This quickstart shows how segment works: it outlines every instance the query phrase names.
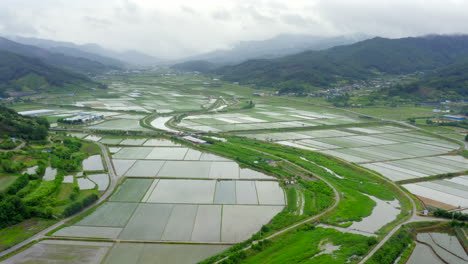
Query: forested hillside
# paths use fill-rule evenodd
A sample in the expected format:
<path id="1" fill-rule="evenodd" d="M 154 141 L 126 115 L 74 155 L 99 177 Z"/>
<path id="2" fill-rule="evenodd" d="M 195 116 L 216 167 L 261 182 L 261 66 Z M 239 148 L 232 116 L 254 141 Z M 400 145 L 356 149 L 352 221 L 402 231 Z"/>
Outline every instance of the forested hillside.
<path id="1" fill-rule="evenodd" d="M 3 106 L 0 106 L 0 135 L 5 136 L 3 135 L 12 136 L 25 139 L 41 140 L 46 138 L 48 132 L 49 124 L 47 120 L 43 118 L 39 118 L 20 115 L 13 110 Z"/>
<path id="2" fill-rule="evenodd" d="M 88 88 L 92 87 L 99 88 L 105 88 L 105 85 L 93 81 L 89 78 L 83 75 L 58 68 L 47 64 L 38 59 L 27 57 L 4 51 L 0 51 L 0 95 L 5 96 L 5 92 L 22 92 L 45 91 L 72 91 L 78 88 Z"/>
<path id="3" fill-rule="evenodd" d="M 388 95 L 393 96 L 417 96 L 425 98 L 443 98 L 455 100 L 461 97 L 465 98 L 468 97 L 468 59 L 466 61 L 449 66 L 428 74 L 419 81 L 412 82 L 407 84 L 397 85 L 388 90 Z"/>
<path id="4" fill-rule="evenodd" d="M 264 87 L 273 87 L 278 88 L 294 86 L 301 86 L 306 88 L 323 87 L 329 87 L 340 81 L 346 81 L 361 80 L 377 76 L 381 74 L 405 74 L 420 71 L 427 71 L 445 67 L 458 61 L 464 57 L 468 57 L 468 35 L 458 36 L 428 36 L 424 37 L 395 39 L 375 38 L 350 45 L 336 47 L 322 51 L 310 51 L 273 60 L 251 60 L 235 66 L 230 66 L 219 69 L 217 73 L 223 75 L 225 80 L 258 85 Z"/>

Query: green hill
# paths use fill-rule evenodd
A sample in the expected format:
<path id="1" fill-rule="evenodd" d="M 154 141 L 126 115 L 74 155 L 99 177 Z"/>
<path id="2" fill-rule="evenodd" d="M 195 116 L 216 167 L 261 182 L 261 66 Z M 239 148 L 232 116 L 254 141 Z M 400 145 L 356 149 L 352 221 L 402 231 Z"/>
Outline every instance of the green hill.
<path id="1" fill-rule="evenodd" d="M 347 81 L 362 80 L 383 74 L 405 74 L 420 71 L 429 71 L 453 64 L 463 57 L 468 57 L 468 36 L 464 35 L 457 36 L 428 36 L 424 37 L 395 39 L 375 38 L 350 45 L 336 47 L 321 51 L 309 51 L 272 60 L 252 60 L 233 66 L 229 66 L 218 69 L 217 73 L 222 75 L 225 80 L 257 85 L 259 86 L 280 88 L 294 86 L 299 86 L 307 88 L 320 87 L 329 87 L 341 81 Z"/>
<path id="2" fill-rule="evenodd" d="M 394 86 L 388 90 L 387 94 L 391 96 L 398 96 L 402 97 L 411 96 L 415 96 L 424 98 L 445 99 L 457 100 L 461 97 L 468 98 L 468 60 L 448 66 L 427 74 L 427 76 L 418 81 L 406 84 Z"/>
<path id="3" fill-rule="evenodd" d="M 23 92 L 52 91 L 56 92 L 94 87 L 99 88 L 105 88 L 103 84 L 98 83 L 83 75 L 55 67 L 47 64 L 38 59 L 27 57 L 4 51 L 0 51 L 0 96 L 5 96 L 5 92 Z"/>
<path id="4" fill-rule="evenodd" d="M 46 138 L 48 131 L 49 124 L 46 119 L 19 115 L 18 113 L 13 110 L 3 106 L 0 106 L 0 136 L 6 136 L 4 135 L 20 138 L 38 140 Z"/>

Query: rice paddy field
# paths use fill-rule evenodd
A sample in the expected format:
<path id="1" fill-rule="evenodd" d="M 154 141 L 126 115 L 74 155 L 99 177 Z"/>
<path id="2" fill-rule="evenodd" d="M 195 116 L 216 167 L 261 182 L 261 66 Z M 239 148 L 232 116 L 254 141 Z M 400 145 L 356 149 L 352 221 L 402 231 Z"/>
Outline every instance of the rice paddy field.
<path id="1" fill-rule="evenodd" d="M 117 189 L 107 202 L 75 225 L 61 229 L 54 235 L 61 236 L 88 236 L 106 238 L 117 238 L 121 240 L 156 241 L 229 242 L 239 242 L 248 238 L 284 208 L 286 202 L 283 191 L 276 181 L 229 181 L 205 180 L 156 179 L 139 178 L 125 180 Z"/>
<path id="2" fill-rule="evenodd" d="M 279 106 L 263 105 L 257 105 L 253 110 L 240 113 L 226 113 L 198 115 L 189 116 L 183 119 L 179 124 L 180 127 L 187 128 L 193 130 L 207 132 L 218 132 L 237 131 L 260 130 L 284 128 L 313 127 L 313 126 L 334 125 L 350 124 L 363 122 L 356 117 L 351 117 L 341 114 L 330 113 L 317 109 L 317 111 L 303 110 L 299 108 Z"/>
<path id="3" fill-rule="evenodd" d="M 335 156 L 350 162 L 354 162 L 377 172 L 394 181 L 399 181 L 441 174 L 468 170 L 468 160 L 458 155 L 445 155 L 459 148 L 457 144 L 427 135 L 423 133 L 393 126 L 373 126 L 369 127 L 349 127 L 345 128 L 294 132 L 246 134 L 239 134 L 247 137 L 276 142 L 282 145 L 316 151 Z"/>
<path id="4" fill-rule="evenodd" d="M 416 246 L 410 257 L 406 263 L 412 264 L 427 263 L 468 263 L 468 256 L 456 236 L 445 233 L 440 233 L 433 232 L 429 233 L 417 233 Z"/>
<path id="5" fill-rule="evenodd" d="M 120 263 L 124 264 L 129 263 L 147 264 L 154 263 L 173 263 L 188 264 L 195 263 L 227 249 L 227 245 L 193 245 L 171 244 L 151 244 L 129 243 L 94 242 L 76 241 L 54 240 L 44 240 L 3 262 L 4 264 L 33 263 L 68 263 L 75 264 L 88 263 L 92 264 L 107 263 Z"/>
<path id="6" fill-rule="evenodd" d="M 97 263 L 156 263 L 194 263 L 225 250 L 231 245 L 246 240 L 257 232 L 285 207 L 286 203 L 285 193 L 275 178 L 254 170 L 240 168 L 238 164 L 225 158 L 183 147 L 168 140 L 132 138 L 121 139 L 105 138 L 99 139 L 119 146 L 119 150 L 113 155 L 113 162 L 118 174 L 125 178 L 108 200 L 89 214 L 72 225 L 60 229 L 53 234 L 58 240 L 52 242 L 46 240 L 15 256 L 11 263 L 26 263 L 34 258 L 55 261 L 58 256 L 53 254 L 55 248 L 69 247 L 69 253 L 59 255 L 76 262 Z M 119 243 L 88 242 L 64 241 L 59 238 L 96 238 L 118 240 Z M 108 184 L 100 174 L 94 174 L 81 179 Z M 158 244 L 136 243 L 134 242 L 159 242 Z"/>
<path id="7" fill-rule="evenodd" d="M 468 176 L 460 176 L 449 179 L 442 180 L 405 184 L 403 185 L 405 188 L 414 194 L 430 203 L 431 200 L 437 203 L 438 206 L 447 209 L 464 208 L 468 208 Z"/>
<path id="8" fill-rule="evenodd" d="M 150 113 L 156 112 L 163 114 L 175 112 L 195 111 L 205 109 L 212 107 L 222 95 L 224 99 L 245 94 L 244 90 L 250 90 L 237 86 L 237 91 L 232 91 L 231 87 L 220 86 L 215 92 L 204 84 L 212 80 L 199 76 L 162 76 L 152 75 L 148 77 L 140 75 L 135 75 L 121 80 L 117 78 L 108 83 L 108 88 L 106 92 L 100 91 L 95 91 L 76 94 L 73 96 L 65 96 L 61 98 L 49 98 L 45 100 L 47 103 L 60 105 L 94 109 L 98 111 L 122 111 L 127 112 Z"/>
<path id="9" fill-rule="evenodd" d="M 69 126 L 58 123 L 58 127 L 73 127 L 83 131 L 71 133 L 75 137 L 106 144 L 112 156 L 112 162 L 120 183 L 108 200 L 82 217 L 55 232 L 52 240 L 43 240 L 9 259 L 4 263 L 195 263 L 227 249 L 231 245 L 248 239 L 284 209 L 288 202 L 282 186 L 276 178 L 258 171 L 240 167 L 238 163 L 220 156 L 199 151 L 165 139 L 119 136 L 108 136 L 115 131 L 152 131 L 140 125 L 140 120 L 152 113 L 162 114 L 151 122 L 152 127 L 170 132 L 178 132 L 165 125 L 172 117 L 184 112 L 188 114 L 177 125 L 183 129 L 204 132 L 231 132 L 238 135 L 328 154 L 373 170 L 396 182 L 468 170 L 468 160 L 452 152 L 460 147 L 454 143 L 410 129 L 381 123 L 336 109 L 320 107 L 280 97 L 252 97 L 253 89 L 224 83 L 217 87 L 217 81 L 200 76 L 157 75 L 159 76 L 132 75 L 108 81 L 109 89 L 105 92 L 95 91 L 69 96 L 46 98 L 44 104 L 15 106 L 18 111 L 34 111 L 52 121 L 81 114 L 98 115 L 104 118 L 82 125 Z M 286 244 L 280 243 L 258 255 L 284 264 L 296 257 L 275 255 L 278 247 L 290 247 L 295 254 L 305 254 L 302 249 L 309 249 L 311 263 L 335 263 L 355 260 L 355 254 L 347 250 L 355 245 L 361 250 L 369 250 L 368 238 L 398 217 L 402 206 L 397 199 L 384 200 L 363 193 L 374 206 L 370 214 L 361 218 L 340 223 L 348 227 L 321 228 L 285 233 L 291 240 Z M 468 175 L 448 179 L 404 184 L 405 188 L 423 200 L 430 200 L 447 209 L 468 207 Z M 83 190 L 97 189 L 104 192 L 110 184 L 100 156 L 96 154 L 83 161 L 83 173 L 65 176 L 64 183 L 75 183 Z M 451 253 L 438 252 L 450 263 L 466 259 L 452 238 L 432 233 L 429 238 L 424 234 L 417 238 L 433 243 L 444 244 Z M 438 263 L 429 250 L 418 244 L 408 263 Z M 230 103 L 243 102 L 254 99 L 255 108 L 231 111 Z M 46 171 L 45 181 L 56 179 L 52 171 Z M 79 241 L 84 239 L 103 239 L 107 242 Z M 95 130 L 112 131 L 94 135 Z M 293 249 L 298 241 L 302 250 Z M 332 172 L 340 179 L 347 178 Z M 335 239 L 342 236 L 345 242 Z M 194 114 L 203 110 L 205 114 Z"/>

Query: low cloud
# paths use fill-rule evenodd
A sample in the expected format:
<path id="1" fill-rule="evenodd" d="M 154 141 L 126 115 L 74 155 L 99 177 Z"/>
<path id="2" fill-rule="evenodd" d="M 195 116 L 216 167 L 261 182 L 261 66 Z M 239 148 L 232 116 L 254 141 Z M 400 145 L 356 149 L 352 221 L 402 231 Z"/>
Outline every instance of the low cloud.
<path id="1" fill-rule="evenodd" d="M 228 47 L 240 41 L 268 39 L 279 34 L 290 33 L 321 35 L 334 35 L 360 33 L 390 37 L 414 36 L 435 33 L 468 33 L 468 1 L 458 0 L 340 0 L 301 0 L 289 1 L 267 0 L 201 0 L 197 1 L 179 0 L 164 1 L 160 0 L 86 0 L 75 1 L 54 0 L 2 0 L 2 8 L 0 14 L 0 34 L 38 37 L 80 43 L 96 43 L 106 47 L 122 50 L 129 49 L 140 50 L 159 57 L 176 58 Z"/>

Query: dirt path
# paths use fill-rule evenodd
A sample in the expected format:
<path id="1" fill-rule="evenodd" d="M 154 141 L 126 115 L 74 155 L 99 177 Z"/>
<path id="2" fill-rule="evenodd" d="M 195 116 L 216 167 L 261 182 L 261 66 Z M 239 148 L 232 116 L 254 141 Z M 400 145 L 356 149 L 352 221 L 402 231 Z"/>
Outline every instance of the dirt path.
<path id="1" fill-rule="evenodd" d="M 7 149 L 0 149 L 0 152 L 4 152 L 17 151 L 24 147 L 26 144 L 27 143 L 23 142 L 22 143 L 13 149 L 5 150 Z"/>

